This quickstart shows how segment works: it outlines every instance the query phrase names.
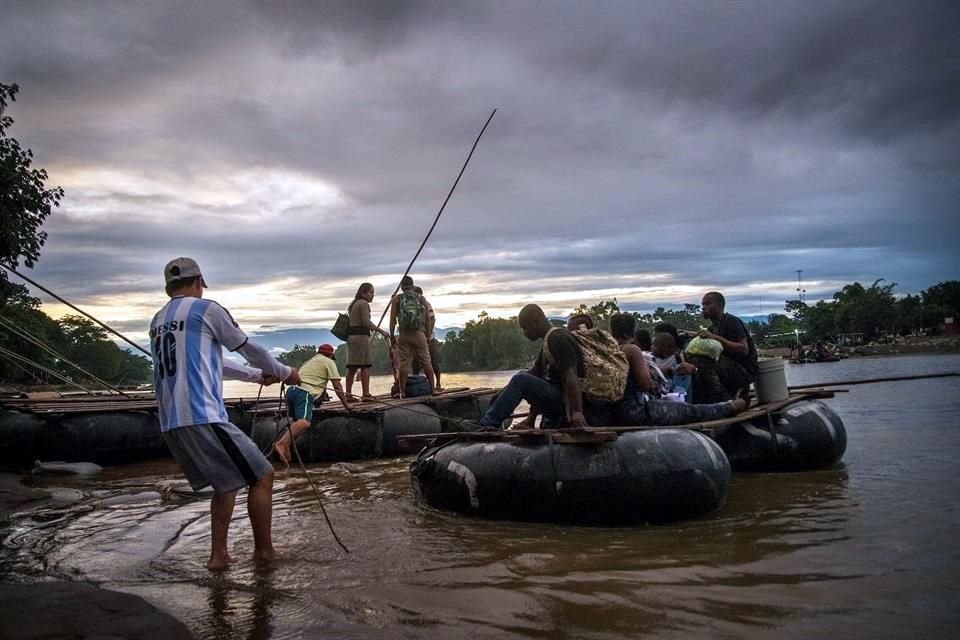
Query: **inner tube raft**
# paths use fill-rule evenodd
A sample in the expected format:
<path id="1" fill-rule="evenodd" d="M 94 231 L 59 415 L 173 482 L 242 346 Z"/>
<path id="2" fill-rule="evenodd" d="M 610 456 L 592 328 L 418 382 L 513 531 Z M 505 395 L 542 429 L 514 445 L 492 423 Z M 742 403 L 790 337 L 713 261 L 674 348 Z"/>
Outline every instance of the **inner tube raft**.
<path id="1" fill-rule="evenodd" d="M 846 433 L 842 420 L 828 405 L 816 400 L 802 400 L 768 417 L 763 415 L 751 421 L 718 428 L 715 434 L 716 441 L 722 447 L 734 469 L 738 471 L 802 471 L 829 467 L 837 463 L 845 452 L 847 440 Z M 771 434 L 770 422 L 774 430 Z"/>
<path id="2" fill-rule="evenodd" d="M 614 441 L 586 444 L 560 444 L 544 442 L 456 440 L 424 450 L 411 465 L 412 483 L 418 498 L 435 508 L 498 519 L 586 524 L 625 525 L 646 522 L 665 522 L 708 514 L 724 505 L 732 473 L 727 457 L 716 443 L 696 431 L 677 429 L 659 429 L 621 433 Z"/>
<path id="3" fill-rule="evenodd" d="M 35 459 L 74 462 L 92 462 L 101 465 L 119 464 L 169 456 L 169 452 L 163 441 L 157 416 L 154 411 L 125 411 L 75 412 L 39 415 L 31 412 L 0 408 L 0 464 L 19 466 L 32 465 Z"/>
<path id="4" fill-rule="evenodd" d="M 402 453 L 396 437 L 403 435 L 420 434 L 440 434 L 443 421 L 434 409 L 424 404 L 416 404 L 375 413 L 360 413 L 333 415 L 314 420 L 310 428 L 297 438 L 296 447 L 303 462 L 335 462 L 398 455 Z M 271 417 L 258 419 L 249 434 L 262 451 L 269 451 L 280 429 L 290 423 L 286 417 L 279 419 Z"/>

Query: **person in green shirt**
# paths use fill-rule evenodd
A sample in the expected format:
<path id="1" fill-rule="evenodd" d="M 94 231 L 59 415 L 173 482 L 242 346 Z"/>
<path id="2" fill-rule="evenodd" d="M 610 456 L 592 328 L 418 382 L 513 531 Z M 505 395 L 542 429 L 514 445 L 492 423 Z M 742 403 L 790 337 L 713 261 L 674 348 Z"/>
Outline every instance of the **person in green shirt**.
<path id="1" fill-rule="evenodd" d="M 328 382 L 332 382 L 336 394 L 347 411 L 351 411 L 351 403 L 340 382 L 340 376 L 334 357 L 334 348 L 329 344 L 323 344 L 318 347 L 318 352 L 299 369 L 301 384 L 287 387 L 285 395 L 289 417 L 293 420 L 288 431 L 274 444 L 274 451 L 285 465 L 289 465 L 291 441 L 311 426 L 314 403 L 324 392 Z"/>

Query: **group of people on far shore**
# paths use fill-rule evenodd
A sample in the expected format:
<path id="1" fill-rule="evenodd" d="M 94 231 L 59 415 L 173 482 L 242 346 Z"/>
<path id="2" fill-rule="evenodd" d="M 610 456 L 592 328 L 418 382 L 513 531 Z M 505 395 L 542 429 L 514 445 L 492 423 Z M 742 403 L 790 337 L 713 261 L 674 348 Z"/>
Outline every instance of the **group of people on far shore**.
<path id="1" fill-rule="evenodd" d="M 269 562 L 277 556 L 271 540 L 274 468 L 252 440 L 230 422 L 223 402 L 222 379 L 231 378 L 264 384 L 285 383 L 290 426 L 273 447 L 282 463 L 289 464 L 291 443 L 311 425 L 313 408 L 329 383 L 348 412 L 357 400 L 351 391 L 357 377 L 363 390 L 359 402 L 376 400 L 370 393 L 371 334 L 378 331 L 399 353 L 396 374 L 398 395 L 404 396 L 409 373 L 415 365 L 425 374 L 433 393 L 440 391 L 439 372 L 431 346 L 435 320 L 434 310 L 410 277 L 403 276 L 399 293 L 391 298 L 389 332 L 371 321 L 370 305 L 375 293 L 372 283 L 362 283 L 348 309 L 347 380 L 342 387 L 332 345 L 321 344 L 316 355 L 298 369 L 279 362 L 263 348 L 250 341 L 225 308 L 202 296 L 207 284 L 195 259 L 180 256 L 164 267 L 165 290 L 170 299 L 154 316 L 149 326 L 159 417 L 163 437 L 194 490 L 212 486 L 210 570 L 224 570 L 231 561 L 226 541 L 238 491 L 247 486 L 247 508 L 253 531 L 255 562 Z M 539 306 L 528 303 L 518 314 L 519 327 L 530 341 L 543 339 L 541 350 L 532 367 L 513 376 L 477 423 L 463 423 L 464 429 L 502 429 L 522 399 L 530 404 L 529 416 L 515 427 L 564 428 L 615 425 L 674 425 L 725 417 L 742 411 L 757 367 L 756 347 L 741 320 L 724 311 L 725 301 L 719 292 L 708 292 L 702 299 L 703 316 L 713 324 L 690 338 L 669 325 L 658 325 L 652 338 L 637 332 L 634 316 L 620 313 L 611 318 L 610 333 L 595 329 L 589 316 L 574 315 L 566 328 L 553 326 Z M 239 365 L 222 356 L 222 349 L 241 354 L 250 365 Z"/>

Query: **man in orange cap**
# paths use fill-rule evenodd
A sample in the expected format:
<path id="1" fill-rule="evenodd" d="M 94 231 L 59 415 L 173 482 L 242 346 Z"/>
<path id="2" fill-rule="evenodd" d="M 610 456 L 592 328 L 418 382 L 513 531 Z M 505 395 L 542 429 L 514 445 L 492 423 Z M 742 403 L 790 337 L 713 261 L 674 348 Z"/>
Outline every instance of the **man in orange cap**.
<path id="1" fill-rule="evenodd" d="M 340 382 L 340 376 L 335 360 L 335 350 L 331 344 L 323 344 L 318 347 L 317 353 L 299 369 L 301 384 L 287 387 L 285 395 L 290 419 L 293 420 L 288 431 L 274 444 L 274 450 L 285 465 L 289 465 L 291 441 L 311 426 L 312 416 L 315 400 L 324 394 L 328 382 L 332 382 L 335 393 L 347 410 L 351 411 L 351 403 Z"/>

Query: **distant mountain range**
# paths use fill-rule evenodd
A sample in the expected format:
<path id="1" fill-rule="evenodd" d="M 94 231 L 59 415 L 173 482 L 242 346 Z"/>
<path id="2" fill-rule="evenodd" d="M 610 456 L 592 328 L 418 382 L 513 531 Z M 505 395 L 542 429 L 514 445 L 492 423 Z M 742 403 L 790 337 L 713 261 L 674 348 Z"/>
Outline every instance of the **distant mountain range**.
<path id="1" fill-rule="evenodd" d="M 327 343 L 337 346 L 343 342 L 333 336 L 328 329 L 308 328 L 289 328 L 269 331 L 252 332 L 248 334 L 253 341 L 275 353 L 291 351 L 295 345 L 311 345 L 316 346 Z"/>
<path id="2" fill-rule="evenodd" d="M 317 346 L 321 344 L 328 343 L 336 347 L 344 342 L 332 335 L 328 329 L 304 328 L 290 328 L 270 331 L 262 331 L 249 334 L 250 338 L 262 346 L 276 353 L 290 351 L 296 345 L 312 345 Z M 433 335 L 439 340 L 443 340 L 450 331 L 458 333 L 462 330 L 460 327 L 436 328 Z"/>

